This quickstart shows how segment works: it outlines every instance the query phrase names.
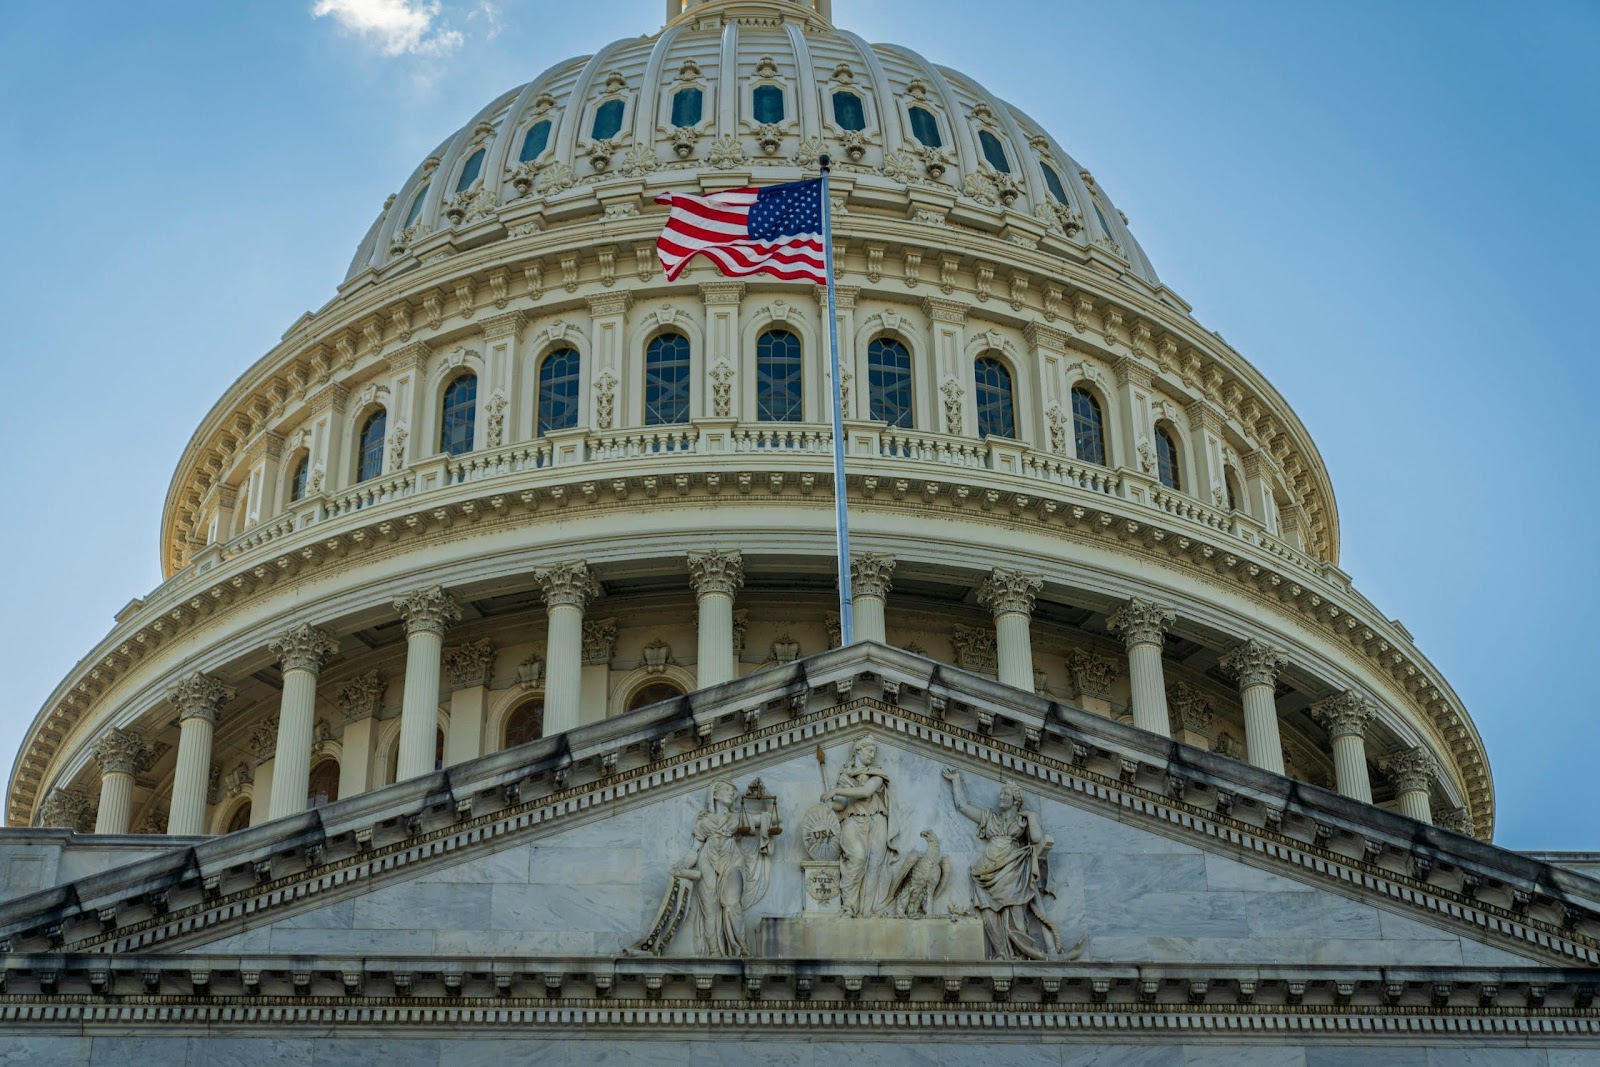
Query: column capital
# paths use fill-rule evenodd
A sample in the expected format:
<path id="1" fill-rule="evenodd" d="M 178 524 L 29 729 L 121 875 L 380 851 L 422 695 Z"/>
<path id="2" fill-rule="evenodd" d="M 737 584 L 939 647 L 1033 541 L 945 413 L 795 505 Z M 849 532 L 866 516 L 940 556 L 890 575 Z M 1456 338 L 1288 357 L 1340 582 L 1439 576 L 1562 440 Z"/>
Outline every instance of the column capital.
<path id="1" fill-rule="evenodd" d="M 1159 606 L 1141 598 L 1133 597 L 1107 618 L 1107 629 L 1121 632 L 1126 645 L 1130 648 L 1139 644 L 1163 645 L 1165 633 L 1176 620 L 1176 613 L 1171 609 Z"/>
<path id="2" fill-rule="evenodd" d="M 1469 810 L 1464 807 L 1456 807 L 1438 816 L 1436 820 L 1436 825 L 1442 828 L 1471 837 L 1475 835 L 1475 826 Z"/>
<path id="3" fill-rule="evenodd" d="M 1380 768 L 1394 781 L 1396 789 L 1401 793 L 1417 791 L 1428 793 L 1438 772 L 1438 764 L 1427 748 L 1418 746 L 1391 755 L 1380 761 Z"/>
<path id="4" fill-rule="evenodd" d="M 736 550 L 713 550 L 699 553 L 689 553 L 686 558 L 692 587 L 698 597 L 718 593 L 732 597 L 744 584 L 742 554 Z"/>
<path id="5" fill-rule="evenodd" d="M 1109 700 L 1112 687 L 1121 672 L 1122 666 L 1118 660 L 1083 649 L 1074 649 L 1067 661 L 1068 666 L 1080 695 Z"/>
<path id="6" fill-rule="evenodd" d="M 547 607 L 570 606 L 583 610 L 601 591 L 599 584 L 583 561 L 570 561 L 535 570 L 534 577 L 541 589 Z"/>
<path id="7" fill-rule="evenodd" d="M 306 622 L 290 629 L 268 643 L 269 650 L 279 661 L 283 671 L 302 670 L 318 675 L 325 659 L 338 649 L 337 641 L 325 632 Z"/>
<path id="8" fill-rule="evenodd" d="M 996 568 L 980 588 L 978 594 L 979 603 L 991 608 L 995 616 L 1011 613 L 1018 613 L 1031 616 L 1034 608 L 1036 594 L 1042 589 L 1043 576 Z"/>
<path id="9" fill-rule="evenodd" d="M 1359 693 L 1347 691 L 1314 704 L 1311 709 L 1312 715 L 1325 725 L 1334 739 L 1346 736 L 1353 736 L 1364 739 L 1366 729 L 1374 715 L 1375 708 L 1371 701 Z"/>
<path id="10" fill-rule="evenodd" d="M 851 581 L 853 594 L 885 598 L 892 588 L 892 575 L 897 562 L 893 555 L 864 553 L 854 557 L 851 561 Z"/>
<path id="11" fill-rule="evenodd" d="M 196 671 L 183 679 L 169 691 L 169 699 L 178 709 L 180 723 L 191 718 L 203 718 L 215 725 L 222 705 L 234 699 L 236 691 L 215 677 Z"/>
<path id="12" fill-rule="evenodd" d="M 736 305 L 741 302 L 746 288 L 745 283 L 733 281 L 721 281 L 717 282 L 703 282 L 698 286 L 702 302 L 707 305 Z"/>
<path id="13" fill-rule="evenodd" d="M 622 315 L 631 307 L 633 300 L 631 292 L 626 289 L 614 292 L 586 297 L 591 316 Z"/>
<path id="14" fill-rule="evenodd" d="M 1289 663 L 1288 657 L 1280 650 L 1251 638 L 1225 654 L 1218 662 L 1221 667 L 1238 678 L 1241 689 L 1259 685 L 1275 687 L 1278 673 Z"/>
<path id="15" fill-rule="evenodd" d="M 89 833 L 93 825 L 93 815 L 90 802 L 79 791 L 57 788 L 51 790 L 39 808 L 36 822 L 40 827 L 66 829 L 81 833 Z"/>
<path id="16" fill-rule="evenodd" d="M 394 609 L 402 616 L 408 637 L 416 633 L 430 633 L 442 636 L 449 625 L 460 620 L 462 615 L 460 606 L 456 599 L 441 586 L 437 585 L 413 592 L 393 602 Z"/>
<path id="17" fill-rule="evenodd" d="M 103 775 L 118 773 L 134 776 L 142 772 L 149 765 L 151 753 L 143 738 L 134 732 L 112 727 L 97 738 L 92 747 L 92 753 Z"/>
<path id="18" fill-rule="evenodd" d="M 445 653 L 443 662 L 445 669 L 449 671 L 453 690 L 489 685 L 495 658 L 495 647 L 492 640 L 488 637 L 464 644 Z"/>
<path id="19" fill-rule="evenodd" d="M 514 337 L 528 321 L 524 311 L 514 310 L 482 318 L 481 324 L 485 341 L 506 337 Z"/>
<path id="20" fill-rule="evenodd" d="M 381 711 L 386 689 L 386 684 L 375 669 L 348 681 L 335 695 L 335 703 L 340 709 L 346 722 L 351 723 L 375 716 Z"/>
<path id="21" fill-rule="evenodd" d="M 963 302 L 939 298 L 930 297 L 923 300 L 923 312 L 935 322 L 942 322 L 954 325 L 964 325 L 968 316 L 969 306 Z"/>

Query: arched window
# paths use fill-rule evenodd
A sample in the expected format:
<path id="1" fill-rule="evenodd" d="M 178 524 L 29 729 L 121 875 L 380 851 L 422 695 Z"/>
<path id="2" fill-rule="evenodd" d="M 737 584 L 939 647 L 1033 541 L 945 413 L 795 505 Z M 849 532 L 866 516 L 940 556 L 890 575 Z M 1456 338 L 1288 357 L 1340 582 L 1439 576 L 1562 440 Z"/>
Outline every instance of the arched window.
<path id="1" fill-rule="evenodd" d="M 1224 483 L 1227 507 L 1231 511 L 1242 511 L 1241 502 L 1245 499 L 1241 490 L 1237 473 L 1230 464 L 1224 468 Z"/>
<path id="2" fill-rule="evenodd" d="M 666 333 L 653 338 L 647 346 L 645 365 L 645 425 L 659 425 L 685 423 L 689 421 L 690 390 L 690 350 L 688 340 L 680 334 Z"/>
<path id="3" fill-rule="evenodd" d="M 551 128 L 551 121 L 543 120 L 530 127 L 524 137 L 519 157 L 519 162 L 528 162 L 535 159 L 544 152 L 548 145 Z"/>
<path id="4" fill-rule="evenodd" d="M 289 499 L 291 503 L 296 502 L 304 498 L 307 492 L 309 475 L 309 455 L 302 455 L 297 461 L 290 479 L 290 488 Z"/>
<path id="5" fill-rule="evenodd" d="M 1159 481 L 1165 486 L 1175 491 L 1182 491 L 1177 446 L 1171 434 L 1166 428 L 1158 426 L 1154 432 L 1157 457 L 1157 469 Z"/>
<path id="6" fill-rule="evenodd" d="M 394 743 L 390 748 L 388 772 L 390 784 L 398 781 L 398 762 L 400 751 L 400 742 L 397 736 Z M 434 770 L 440 770 L 444 767 L 445 734 L 443 729 L 436 729 L 436 742 L 435 749 Z"/>
<path id="7" fill-rule="evenodd" d="M 848 131 L 862 131 L 867 127 L 861 98 L 853 92 L 841 90 L 833 93 L 834 121 L 842 129 Z"/>
<path id="8" fill-rule="evenodd" d="M 574 349 L 561 349 L 549 354 L 540 365 L 538 376 L 538 435 L 574 427 L 578 421 L 579 385 L 579 355 Z"/>
<path id="9" fill-rule="evenodd" d="M 598 141 L 615 137 L 621 130 L 625 107 L 624 102 L 618 99 L 612 99 L 603 103 L 597 108 L 592 129 L 592 139 Z"/>
<path id="10" fill-rule="evenodd" d="M 937 119 L 932 112 L 924 108 L 913 106 L 908 111 L 913 137 L 924 146 L 937 149 L 942 147 L 942 137 Z"/>
<path id="11" fill-rule="evenodd" d="M 1070 206 L 1070 202 L 1059 174 L 1049 165 L 1041 161 L 1040 165 L 1045 179 L 1046 185 L 1052 197 L 1059 203 L 1065 206 Z"/>
<path id="12" fill-rule="evenodd" d="M 997 171 L 1004 173 L 1010 173 L 1011 168 L 1010 163 L 1004 148 L 998 138 L 988 130 L 980 129 L 978 134 L 981 151 L 988 163 Z"/>
<path id="13" fill-rule="evenodd" d="M 760 335 L 757 344 L 757 421 L 798 422 L 803 420 L 802 352 L 800 340 L 788 330 L 774 329 Z"/>
<path id="14" fill-rule="evenodd" d="M 913 427 L 913 406 L 911 356 L 903 342 L 890 338 L 875 338 L 868 345 L 869 400 L 869 418 L 885 421 L 890 427 L 909 428 Z"/>
<path id="15" fill-rule="evenodd" d="M 386 430 L 386 411 L 380 408 L 367 417 L 359 434 L 357 482 L 362 482 L 377 477 L 383 473 Z"/>
<path id="16" fill-rule="evenodd" d="M 679 90 L 674 94 L 672 102 L 671 122 L 674 127 L 692 127 L 699 123 L 703 116 L 703 90 L 697 87 L 687 87 Z"/>
<path id="17" fill-rule="evenodd" d="M 752 93 L 752 105 L 754 121 L 759 124 L 775 124 L 784 121 L 784 91 L 781 87 L 770 85 L 756 86 Z"/>
<path id="18" fill-rule="evenodd" d="M 668 682 L 652 682 L 635 691 L 628 699 L 625 710 L 632 711 L 656 703 L 681 697 L 684 692 L 677 686 Z"/>
<path id="19" fill-rule="evenodd" d="M 324 758 L 314 764 L 310 771 L 308 781 L 307 808 L 312 810 L 338 800 L 340 770 L 339 764 L 334 758 Z"/>
<path id="20" fill-rule="evenodd" d="M 476 396 L 477 376 L 468 372 L 457 377 L 446 388 L 443 399 L 440 440 L 440 451 L 449 455 L 459 455 L 471 451 L 474 446 L 474 426 L 476 414 Z"/>
<path id="21" fill-rule="evenodd" d="M 993 436 L 1007 438 L 1015 438 L 1015 414 L 1011 373 L 999 360 L 989 355 L 977 359 L 974 366 L 976 390 L 978 432 L 981 437 Z"/>
<path id="22" fill-rule="evenodd" d="M 252 802 L 246 801 L 235 808 L 230 817 L 224 832 L 231 833 L 248 828 L 251 822 L 252 812 Z"/>
<path id="23" fill-rule="evenodd" d="M 1071 391 L 1071 398 L 1075 447 L 1077 458 L 1083 461 L 1099 465 L 1106 465 L 1106 457 L 1103 413 L 1098 399 L 1086 389 L 1075 386 Z"/>
<path id="24" fill-rule="evenodd" d="M 504 748 L 510 748 L 539 739 L 543 736 L 544 714 L 544 700 L 534 700 L 525 703 L 514 710 L 506 719 L 504 730 Z"/>
<path id="25" fill-rule="evenodd" d="M 409 209 L 402 229 L 408 229 L 418 221 L 431 184 L 426 182 L 418 191 L 414 197 Z"/>
<path id="26" fill-rule="evenodd" d="M 457 182 L 455 191 L 459 193 L 468 190 L 478 178 L 481 172 L 486 153 L 486 149 L 480 148 L 468 159 L 462 170 Z"/>

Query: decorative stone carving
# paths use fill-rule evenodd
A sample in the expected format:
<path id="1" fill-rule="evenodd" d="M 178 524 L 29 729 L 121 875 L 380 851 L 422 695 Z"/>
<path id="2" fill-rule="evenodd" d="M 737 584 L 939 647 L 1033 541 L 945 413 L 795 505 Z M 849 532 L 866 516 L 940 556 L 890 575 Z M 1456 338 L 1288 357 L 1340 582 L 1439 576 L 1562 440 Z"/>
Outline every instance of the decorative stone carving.
<path id="1" fill-rule="evenodd" d="M 620 174 L 627 177 L 641 177 L 657 168 L 657 163 L 653 147 L 647 144 L 636 144 L 624 155 L 617 169 Z"/>
<path id="2" fill-rule="evenodd" d="M 1051 452 L 1058 454 L 1066 454 L 1066 433 L 1067 417 L 1061 405 L 1054 402 L 1046 412 L 1046 420 L 1048 427 Z"/>
<path id="3" fill-rule="evenodd" d="M 935 898 L 949 880 L 951 861 L 942 855 L 940 840 L 931 829 L 924 829 L 920 835 L 926 843 L 925 849 L 909 862 L 898 879 L 889 914 L 902 918 L 925 918 L 932 912 Z"/>
<path id="4" fill-rule="evenodd" d="M 1122 671 L 1122 661 L 1082 649 L 1074 649 L 1066 662 L 1079 695 L 1108 700 L 1114 683 Z"/>
<path id="5" fill-rule="evenodd" d="M 203 718 L 215 724 L 222 705 L 232 700 L 237 695 L 235 690 L 212 676 L 197 672 L 188 676 L 169 692 L 169 699 L 178 709 L 180 721 L 193 717 Z"/>
<path id="6" fill-rule="evenodd" d="M 639 666 L 649 675 L 658 675 L 663 673 L 669 663 L 673 662 L 671 645 L 658 637 L 643 647 Z"/>
<path id="7" fill-rule="evenodd" d="M 530 691 L 542 687 L 545 669 L 545 660 L 535 652 L 518 664 L 517 671 L 518 683 L 524 691 Z"/>
<path id="8" fill-rule="evenodd" d="M 141 773 L 149 765 L 151 753 L 144 740 L 137 733 L 117 728 L 111 728 L 102 733 L 95 741 L 92 747 L 92 753 L 103 774 L 125 774 L 131 776 Z"/>
<path id="9" fill-rule="evenodd" d="M 840 771 L 833 787 L 824 791 L 820 803 L 831 806 L 839 818 L 841 903 L 843 914 L 852 917 L 885 916 L 893 912 L 897 830 L 888 773 L 877 763 L 877 743 L 870 735 L 857 741 L 852 747 L 847 765 Z"/>
<path id="10" fill-rule="evenodd" d="M 376 669 L 352 679 L 339 689 L 335 696 L 335 701 L 347 723 L 377 716 L 380 712 L 386 691 L 386 685 Z"/>
<path id="11" fill-rule="evenodd" d="M 983 922 L 987 958 L 1044 960 L 1049 957 L 1052 944 L 1057 955 L 1066 952 L 1058 928 L 1047 914 L 1047 902 L 1054 898 L 1047 859 L 1055 841 L 1045 832 L 1038 814 L 1025 809 L 1023 794 L 1013 783 L 1002 783 L 995 809 L 989 811 L 969 803 L 960 773 L 946 767 L 941 775 L 950 782 L 955 809 L 976 824 L 978 840 L 986 842 L 982 854 L 969 868 L 974 905 Z"/>
<path id="12" fill-rule="evenodd" d="M 1445 829 L 1468 836 L 1475 836 L 1475 827 L 1474 822 L 1468 809 L 1464 807 L 1457 807 L 1436 816 L 1436 825 Z"/>
<path id="13" fill-rule="evenodd" d="M 980 673 L 994 674 L 998 668 L 996 633 L 990 628 L 975 628 L 957 624 L 954 628 L 952 639 L 957 667 Z"/>
<path id="14" fill-rule="evenodd" d="M 476 221 L 494 214 L 499 205 L 497 195 L 490 189 L 479 183 L 467 190 L 447 197 L 442 201 L 441 210 L 454 226 L 458 226 Z"/>
<path id="15" fill-rule="evenodd" d="M 618 381 L 617 377 L 608 368 L 601 371 L 594 383 L 596 402 L 596 421 L 597 429 L 607 431 L 611 429 Z"/>
<path id="16" fill-rule="evenodd" d="M 1425 748 L 1419 746 L 1390 756 L 1380 762 L 1380 767 L 1393 781 L 1397 792 L 1429 791 L 1438 772 L 1438 765 L 1431 753 Z"/>
<path id="17" fill-rule="evenodd" d="M 393 602 L 394 609 L 402 618 L 407 633 L 428 632 L 442 636 L 448 626 L 460 620 L 462 616 L 461 607 L 454 597 L 441 586 L 436 585 L 412 593 Z"/>
<path id="18" fill-rule="evenodd" d="M 168 826 L 168 817 L 166 813 L 152 808 L 141 822 L 137 833 L 148 835 L 166 835 Z"/>
<path id="19" fill-rule="evenodd" d="M 692 586 L 697 596 L 721 593 L 732 598 L 744 584 L 742 554 L 736 550 L 713 550 L 688 554 L 687 563 Z"/>
<path id="20" fill-rule="evenodd" d="M 306 622 L 291 629 L 268 643 L 268 649 L 278 660 L 283 671 L 302 670 L 315 674 L 319 673 L 325 658 L 337 650 L 338 642 L 325 632 Z"/>
<path id="21" fill-rule="evenodd" d="M 695 143 L 701 134 L 696 128 L 684 126 L 674 128 L 671 135 L 673 150 L 679 159 L 687 159 L 693 154 Z"/>
<path id="22" fill-rule="evenodd" d="M 246 744 L 255 757 L 258 764 L 274 758 L 278 732 L 277 724 L 273 721 L 266 721 L 255 726 L 247 737 Z"/>
<path id="23" fill-rule="evenodd" d="M 608 665 L 613 657 L 617 633 L 617 623 L 615 618 L 598 620 L 585 620 L 583 624 L 582 639 L 582 655 L 585 666 Z"/>
<path id="24" fill-rule="evenodd" d="M 786 632 L 776 639 L 771 646 L 771 659 L 778 664 L 783 664 L 793 662 L 799 657 L 800 645 Z"/>
<path id="25" fill-rule="evenodd" d="M 855 595 L 886 597 L 892 588 L 892 577 L 896 564 L 895 556 L 883 554 L 863 553 L 854 557 L 851 562 L 851 578 L 852 590 Z"/>
<path id="26" fill-rule="evenodd" d="M 840 621 L 840 616 L 838 612 L 827 612 L 824 618 L 825 631 L 828 636 L 829 648 L 837 648 L 842 646 L 842 631 Z"/>
<path id="27" fill-rule="evenodd" d="M 487 448 L 498 448 L 504 443 L 504 420 L 507 403 L 506 397 L 501 392 L 495 392 L 486 403 L 487 423 Z"/>
<path id="28" fill-rule="evenodd" d="M 1183 731 L 1208 737 L 1215 717 L 1215 712 L 1209 700 L 1198 690 L 1181 681 L 1172 684 L 1167 691 L 1169 718 L 1174 733 Z"/>
<path id="29" fill-rule="evenodd" d="M 569 164 L 556 159 L 540 168 L 537 184 L 538 191 L 548 196 L 572 188 L 575 182 L 574 174 Z"/>
<path id="30" fill-rule="evenodd" d="M 402 423 L 397 425 L 390 435 L 389 444 L 389 470 L 394 471 L 401 470 L 404 466 L 405 448 L 408 438 L 408 428 Z"/>
<path id="31" fill-rule="evenodd" d="M 734 659 L 737 663 L 744 651 L 749 618 L 748 610 L 734 610 L 732 624 L 733 648 Z"/>
<path id="32" fill-rule="evenodd" d="M 1120 631 L 1128 647 L 1144 643 L 1162 645 L 1166 631 L 1176 620 L 1176 612 L 1136 597 L 1128 601 L 1107 619 L 1107 629 L 1114 631 Z"/>
<path id="33" fill-rule="evenodd" d="M 1345 692 L 1314 704 L 1311 709 L 1313 716 L 1324 724 L 1334 739 L 1345 736 L 1352 736 L 1364 738 L 1366 729 L 1376 710 L 1368 699 L 1356 692 Z"/>
<path id="34" fill-rule="evenodd" d="M 997 617 L 1004 614 L 1017 613 L 1031 616 L 1034 608 L 1036 595 L 1042 589 L 1043 577 L 999 568 L 995 568 L 978 592 L 979 603 L 990 608 Z"/>
<path id="35" fill-rule="evenodd" d="M 600 585 L 583 562 L 574 561 L 535 570 L 534 577 L 540 586 L 547 606 L 572 606 L 582 610 L 601 592 Z"/>
<path id="36" fill-rule="evenodd" d="M 743 166 L 747 160 L 746 152 L 738 139 L 733 134 L 725 134 L 714 142 L 709 154 L 709 161 L 714 168 L 727 170 Z"/>
<path id="37" fill-rule="evenodd" d="M 1278 673 L 1290 662 L 1282 651 L 1252 639 L 1228 652 L 1218 663 L 1224 670 L 1237 676 L 1242 689 L 1260 685 L 1275 687 Z"/>
<path id="38" fill-rule="evenodd" d="M 492 677 L 495 655 L 495 646 L 490 638 L 486 637 L 445 652 L 443 665 L 449 673 L 453 690 L 489 685 Z"/>
<path id="39" fill-rule="evenodd" d="M 720 361 L 711 369 L 713 410 L 714 416 L 720 418 L 731 417 L 731 385 L 734 375 L 731 365 L 725 361 Z"/>
<path id="40" fill-rule="evenodd" d="M 93 825 L 93 812 L 89 801 L 79 792 L 57 788 L 49 793 L 40 807 L 37 822 L 40 827 L 66 829 L 81 833 L 89 833 Z"/>
<path id="41" fill-rule="evenodd" d="M 696 816 L 693 826 L 694 847 L 674 871 L 658 914 L 647 933 L 628 950 L 629 954 L 662 955 L 685 918 L 689 917 L 696 956 L 734 959 L 749 955 L 744 915 L 765 896 L 770 880 L 772 838 L 782 831 L 775 799 L 766 793 L 759 778 L 741 795 L 733 782 L 720 778 L 711 784 L 705 809 Z M 755 838 L 754 849 L 742 846 L 740 838 Z"/>
<path id="42" fill-rule="evenodd" d="M 241 761 L 234 766 L 231 770 L 222 775 L 219 785 L 224 796 L 231 798 L 240 795 L 247 786 L 253 786 L 253 770 L 249 763 Z"/>
<path id="43" fill-rule="evenodd" d="M 958 380 L 953 377 L 947 377 L 940 388 L 943 398 L 945 433 L 957 436 L 961 432 L 962 416 L 962 404 L 964 389 Z"/>

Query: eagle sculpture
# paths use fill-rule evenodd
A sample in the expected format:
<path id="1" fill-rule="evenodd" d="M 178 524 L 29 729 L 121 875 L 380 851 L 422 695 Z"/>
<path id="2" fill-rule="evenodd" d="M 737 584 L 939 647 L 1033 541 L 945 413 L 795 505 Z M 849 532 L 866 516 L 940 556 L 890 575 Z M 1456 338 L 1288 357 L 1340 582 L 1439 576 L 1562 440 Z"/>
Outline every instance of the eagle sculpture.
<path id="1" fill-rule="evenodd" d="M 929 914 L 935 897 L 949 876 L 950 860 L 942 856 L 939 839 L 931 830 L 925 829 L 920 834 L 928 846 L 901 870 L 892 899 L 891 914 L 896 917 L 921 918 Z"/>

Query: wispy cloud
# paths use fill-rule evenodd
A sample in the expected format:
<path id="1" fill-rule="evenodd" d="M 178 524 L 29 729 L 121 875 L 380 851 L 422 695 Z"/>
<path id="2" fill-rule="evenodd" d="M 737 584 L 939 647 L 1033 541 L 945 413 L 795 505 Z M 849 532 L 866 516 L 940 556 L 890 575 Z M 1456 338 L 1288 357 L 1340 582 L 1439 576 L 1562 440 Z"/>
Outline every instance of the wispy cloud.
<path id="1" fill-rule="evenodd" d="M 468 16 L 469 25 L 479 22 L 483 31 L 485 40 L 492 41 L 498 36 L 504 26 L 499 5 L 489 0 L 480 0 L 477 6 Z"/>
<path id="2" fill-rule="evenodd" d="M 331 17 L 344 30 L 374 43 L 388 56 L 408 55 L 443 56 L 455 52 L 464 42 L 463 34 L 447 27 L 439 17 L 441 5 L 438 0 L 317 0 L 311 12 L 314 17 Z M 486 5 L 493 14 L 493 6 Z"/>

